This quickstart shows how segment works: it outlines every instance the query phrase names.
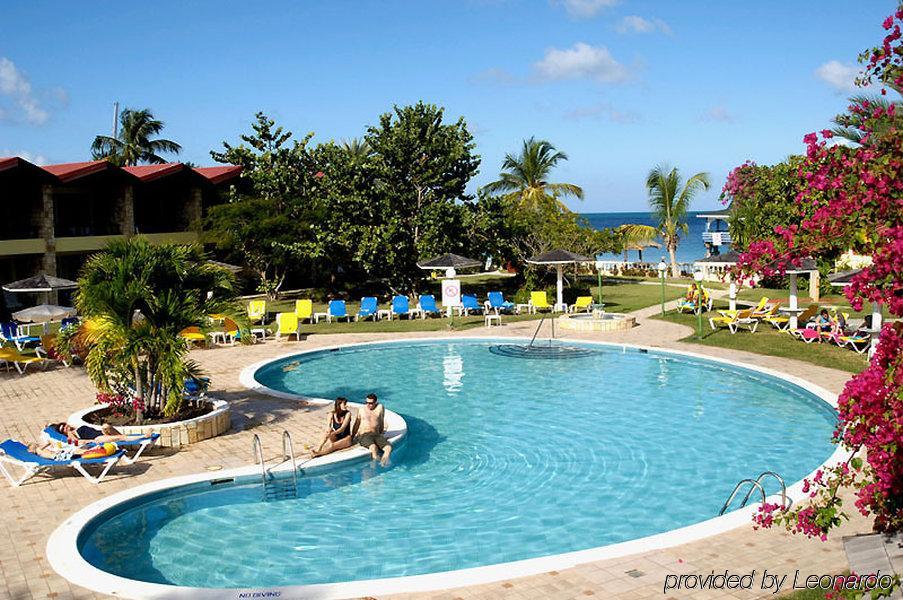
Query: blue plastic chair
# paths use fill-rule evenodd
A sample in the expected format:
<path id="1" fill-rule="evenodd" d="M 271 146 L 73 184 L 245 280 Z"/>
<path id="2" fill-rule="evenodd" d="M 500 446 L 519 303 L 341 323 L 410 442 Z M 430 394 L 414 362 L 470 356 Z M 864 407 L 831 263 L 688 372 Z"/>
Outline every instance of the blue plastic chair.
<path id="1" fill-rule="evenodd" d="M 418 303 L 425 319 L 426 315 L 441 314 L 441 312 L 436 304 L 435 297 L 432 295 L 420 295 Z"/>
<path id="2" fill-rule="evenodd" d="M 395 316 L 407 315 L 410 319 L 411 316 L 409 304 L 409 300 L 406 296 L 398 295 L 393 297 L 390 310 L 390 320 Z"/>
<path id="3" fill-rule="evenodd" d="M 490 306 L 498 311 L 513 311 L 515 308 L 515 304 L 504 300 L 504 297 L 501 291 L 490 291 L 488 295 Z"/>
<path id="4" fill-rule="evenodd" d="M 13 343 L 20 352 L 23 348 L 29 344 L 40 344 L 40 337 L 21 335 L 19 334 L 18 325 L 14 322 L 5 322 L 0 325 L 0 341 L 7 341 Z"/>
<path id="5" fill-rule="evenodd" d="M 483 313 L 484 307 L 478 301 L 476 295 L 470 294 L 462 294 L 462 311 L 465 316 L 473 312 L 476 313 Z"/>
<path id="6" fill-rule="evenodd" d="M 376 297 L 362 297 L 360 308 L 354 320 L 366 319 L 371 317 L 375 320 L 378 314 L 378 302 Z"/>
<path id="7" fill-rule="evenodd" d="M 347 312 L 346 308 L 346 304 L 344 300 L 331 300 L 329 303 L 327 313 L 327 321 L 331 321 L 333 319 L 339 319 L 344 318 L 350 321 L 351 317 Z"/>

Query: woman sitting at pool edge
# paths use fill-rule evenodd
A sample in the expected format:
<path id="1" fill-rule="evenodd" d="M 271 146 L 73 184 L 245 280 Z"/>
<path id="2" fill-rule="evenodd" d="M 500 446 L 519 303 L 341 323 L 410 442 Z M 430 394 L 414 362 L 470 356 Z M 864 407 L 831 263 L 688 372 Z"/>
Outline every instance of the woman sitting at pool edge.
<path id="1" fill-rule="evenodd" d="M 340 396 L 335 399 L 333 410 L 330 414 L 324 438 L 318 448 L 311 453 L 315 457 L 322 456 L 339 450 L 349 448 L 352 444 L 352 425 L 354 420 L 351 412 L 347 407 L 348 399 Z"/>

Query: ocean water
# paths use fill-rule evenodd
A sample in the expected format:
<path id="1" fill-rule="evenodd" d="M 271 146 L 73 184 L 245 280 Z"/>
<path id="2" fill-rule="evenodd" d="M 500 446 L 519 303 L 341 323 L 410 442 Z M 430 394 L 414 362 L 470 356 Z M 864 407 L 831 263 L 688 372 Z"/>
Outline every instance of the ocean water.
<path id="1" fill-rule="evenodd" d="M 706 256 L 706 251 L 702 238 L 702 234 L 705 229 L 706 220 L 695 217 L 700 212 L 689 212 L 687 220 L 689 230 L 688 234 L 682 237 L 678 246 L 676 256 L 679 263 L 691 263 Z M 652 213 L 646 212 L 611 212 L 609 213 L 581 213 L 595 229 L 614 228 L 624 224 L 638 224 L 656 226 Z M 643 261 L 657 263 L 661 256 L 665 256 L 668 263 L 667 252 L 663 249 L 649 248 L 643 251 Z M 623 260 L 623 254 L 603 254 L 602 259 Z M 633 261 L 637 260 L 637 251 L 630 251 L 627 259 Z"/>
<path id="2" fill-rule="evenodd" d="M 300 476 L 298 498 L 264 502 L 260 484 L 203 486 L 151 496 L 103 514 L 80 538 L 81 554 L 96 567 L 124 577 L 180 585 L 233 588 L 335 582 L 414 575 L 501 563 L 597 547 L 665 531 L 715 517 L 738 480 L 774 469 L 790 483 L 801 479 L 831 455 L 835 412 L 808 391 L 760 373 L 670 354 L 585 345 L 588 355 L 566 360 L 530 360 L 491 353 L 492 339 L 385 343 L 303 354 L 273 362 L 256 372 L 255 379 L 275 389 L 326 398 L 342 395 L 359 402 L 371 391 L 408 422 L 408 437 L 389 468 L 359 462 L 328 473 Z M 778 491 L 775 482 L 767 480 L 768 494 Z"/>

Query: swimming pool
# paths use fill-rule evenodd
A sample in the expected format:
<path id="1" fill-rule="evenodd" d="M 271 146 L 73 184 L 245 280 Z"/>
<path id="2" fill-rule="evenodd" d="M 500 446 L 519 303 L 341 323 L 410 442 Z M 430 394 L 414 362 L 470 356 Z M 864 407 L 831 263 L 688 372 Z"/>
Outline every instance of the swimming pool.
<path id="1" fill-rule="evenodd" d="M 370 344 L 301 354 L 275 361 L 255 371 L 256 382 L 279 392 L 326 398 L 342 395 L 359 402 L 371 391 L 408 423 L 407 443 L 389 469 L 365 463 L 300 478 L 298 499 L 262 503 L 259 480 L 239 478 L 227 485 L 169 489 L 117 505 L 91 520 L 78 537 L 78 549 L 89 564 L 118 577 L 161 584 L 209 588 L 253 588 L 394 578 L 478 567 L 576 552 L 669 531 L 713 518 L 738 480 L 768 470 L 778 471 L 789 484 L 802 478 L 831 456 L 835 413 L 819 396 L 784 380 L 756 371 L 684 355 L 586 343 L 594 352 L 573 360 L 524 360 L 490 353 L 494 340 L 456 340 Z"/>

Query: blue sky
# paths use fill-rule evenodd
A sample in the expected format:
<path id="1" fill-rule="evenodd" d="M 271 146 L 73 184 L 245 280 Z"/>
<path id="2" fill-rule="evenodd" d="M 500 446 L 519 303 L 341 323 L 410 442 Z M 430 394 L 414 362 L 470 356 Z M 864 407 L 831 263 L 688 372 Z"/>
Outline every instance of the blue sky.
<path id="1" fill-rule="evenodd" d="M 881 41 L 881 20 L 895 8 L 894 0 L 796 2 L 778 1 L 734 2 L 611 0 L 523 0 L 266 2 L 24 2 L 5 5 L 0 23 L 0 155 L 17 154 L 45 163 L 87 160 L 93 135 L 110 131 L 113 101 L 128 107 L 150 107 L 166 124 L 165 135 L 183 145 L 182 159 L 210 165 L 209 151 L 246 130 L 255 112 L 262 109 L 298 135 L 313 131 L 319 141 L 356 137 L 393 105 L 423 100 L 443 105 L 449 117 L 465 116 L 483 161 L 473 188 L 494 179 L 505 153 L 516 151 L 526 136 L 544 137 L 571 156 L 554 178 L 584 186 L 587 200 L 570 204 L 580 212 L 645 210 L 644 174 L 658 161 L 677 165 L 685 173 L 711 172 L 714 189 L 699 198 L 694 208 L 714 208 L 727 171 L 747 159 L 770 164 L 802 150 L 802 134 L 828 126 L 830 118 L 845 107 L 859 52 Z"/>

